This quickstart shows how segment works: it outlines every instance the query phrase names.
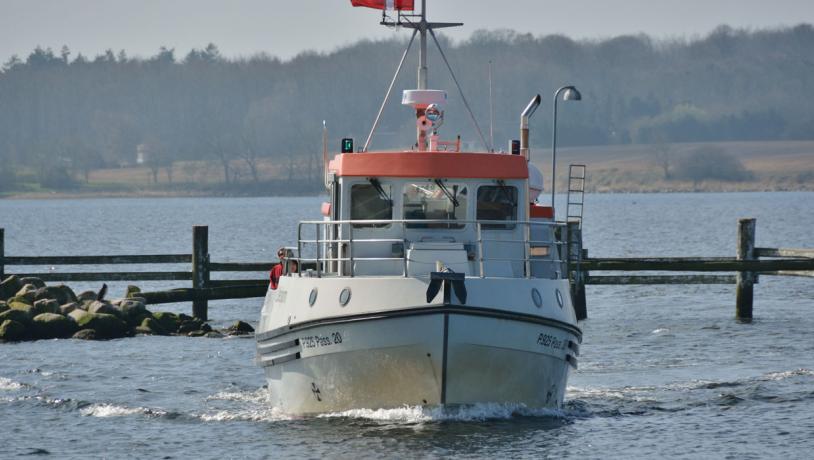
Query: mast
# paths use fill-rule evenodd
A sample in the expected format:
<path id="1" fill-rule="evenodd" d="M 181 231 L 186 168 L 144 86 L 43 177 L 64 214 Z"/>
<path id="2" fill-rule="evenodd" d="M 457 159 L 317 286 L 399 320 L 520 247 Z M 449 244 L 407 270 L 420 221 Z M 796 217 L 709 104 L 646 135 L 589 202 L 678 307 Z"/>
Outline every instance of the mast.
<path id="1" fill-rule="evenodd" d="M 427 89 L 427 75 L 428 71 L 427 62 L 427 33 L 428 25 L 426 19 L 426 0 L 422 0 L 421 20 L 418 24 L 418 30 L 420 35 L 419 59 L 417 81 L 417 89 Z"/>
<path id="2" fill-rule="evenodd" d="M 380 24 L 389 27 L 399 26 L 415 30 L 388 89 L 377 116 L 366 141 L 363 151 L 367 151 L 385 105 L 389 97 L 396 79 L 415 35 L 419 35 L 419 59 L 417 73 L 417 91 L 435 91 L 428 88 L 427 41 L 428 35 L 432 38 L 460 94 L 462 101 L 468 112 L 474 127 L 487 151 L 493 151 L 493 148 L 483 135 L 481 130 L 449 62 L 446 57 L 433 30 L 445 28 L 462 26 L 464 23 L 440 22 L 427 22 L 426 0 L 421 0 L 421 13 L 405 13 L 397 8 L 395 20 L 387 15 L 387 11 L 383 10 Z M 416 116 L 418 121 L 416 146 L 420 151 L 427 150 L 426 127 L 422 128 L 421 123 L 426 124 L 425 115 L 425 104 L 418 104 L 424 106 L 416 109 Z"/>

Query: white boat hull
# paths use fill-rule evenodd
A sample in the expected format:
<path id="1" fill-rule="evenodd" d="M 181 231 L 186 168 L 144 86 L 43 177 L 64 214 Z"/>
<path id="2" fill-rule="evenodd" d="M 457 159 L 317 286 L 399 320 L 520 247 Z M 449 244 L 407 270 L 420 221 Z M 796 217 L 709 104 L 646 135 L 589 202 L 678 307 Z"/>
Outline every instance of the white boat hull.
<path id="1" fill-rule="evenodd" d="M 494 403 L 515 403 L 533 407 L 559 407 L 562 403 L 570 366 L 575 366 L 579 331 L 564 323 L 489 309 L 456 306 L 429 306 L 349 318 L 340 318 L 292 327 L 290 331 L 260 334 L 258 338 L 258 359 L 264 368 L 274 403 L 288 413 L 318 413 L 343 411 L 356 408 L 385 408 L 415 405 Z"/>

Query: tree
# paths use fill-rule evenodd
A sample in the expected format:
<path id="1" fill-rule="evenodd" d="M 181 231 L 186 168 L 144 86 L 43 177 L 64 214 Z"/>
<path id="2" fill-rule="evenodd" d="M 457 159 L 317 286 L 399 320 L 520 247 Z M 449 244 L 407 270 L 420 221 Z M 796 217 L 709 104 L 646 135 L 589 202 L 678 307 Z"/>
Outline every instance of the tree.
<path id="1" fill-rule="evenodd" d="M 734 156 L 726 152 L 722 147 L 712 145 L 697 148 L 690 153 L 678 159 L 675 165 L 675 178 L 691 180 L 695 183 L 708 179 L 726 181 L 744 181 L 753 179 L 754 175 L 744 167 L 742 163 Z"/>

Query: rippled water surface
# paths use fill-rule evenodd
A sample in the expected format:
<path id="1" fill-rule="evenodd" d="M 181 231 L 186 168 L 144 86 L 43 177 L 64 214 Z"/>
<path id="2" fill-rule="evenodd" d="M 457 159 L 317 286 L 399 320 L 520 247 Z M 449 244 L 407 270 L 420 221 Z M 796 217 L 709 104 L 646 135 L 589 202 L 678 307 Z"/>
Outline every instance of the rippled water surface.
<path id="1" fill-rule="evenodd" d="M 580 369 L 571 376 L 564 409 L 538 412 L 521 407 L 488 405 L 451 409 L 405 407 L 391 410 L 362 410 L 304 418 L 290 417 L 268 403 L 261 370 L 253 365 L 253 339 L 196 339 L 177 337 L 139 337 L 108 342 L 50 341 L 0 345 L 0 457 L 38 454 L 61 458 L 240 458 L 455 457 L 600 458 L 659 457 L 698 458 L 810 458 L 814 439 L 814 279 L 762 277 L 755 289 L 755 322 L 743 325 L 734 321 L 734 286 L 589 286 L 589 319 L 581 324 L 584 332 Z M 0 201 L 0 226 L 6 229 L 6 255 L 145 253 L 189 253 L 192 224 L 210 225 L 210 251 L 214 261 L 267 261 L 279 245 L 292 244 L 296 220 L 317 217 L 320 198 L 195 199 L 124 199 Z M 745 194 L 589 195 L 586 201 L 586 245 L 592 256 L 733 255 L 738 217 L 756 217 L 758 246 L 814 247 L 814 193 L 755 193 Z M 219 327 L 238 319 L 257 320 L 261 299 L 213 302 L 209 313 Z M 177 286 L 172 283 L 142 283 L 148 289 Z M 125 285 L 113 282 L 110 292 L 120 294 Z M 76 284 L 75 289 L 98 288 L 98 283 Z M 189 304 L 166 307 L 189 313 Z M 113 267 L 83 267 L 100 271 Z M 72 271 L 79 267 L 52 267 Z"/>

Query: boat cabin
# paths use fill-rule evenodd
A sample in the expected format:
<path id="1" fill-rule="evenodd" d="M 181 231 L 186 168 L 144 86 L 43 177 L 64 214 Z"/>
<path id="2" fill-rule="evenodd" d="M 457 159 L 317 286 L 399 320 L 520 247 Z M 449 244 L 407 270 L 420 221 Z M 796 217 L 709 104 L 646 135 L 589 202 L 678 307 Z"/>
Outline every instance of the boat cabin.
<path id="1" fill-rule="evenodd" d="M 328 166 L 332 201 L 323 205 L 324 220 L 300 223 L 297 253 L 304 262 L 312 260 L 318 264 L 312 276 L 424 276 L 434 271 L 449 270 L 470 276 L 519 278 L 524 277 L 558 278 L 563 276 L 551 208 L 531 204 L 542 189 L 541 184 L 529 187 L 529 165 L 523 156 L 509 154 L 424 151 L 339 153 Z"/>

